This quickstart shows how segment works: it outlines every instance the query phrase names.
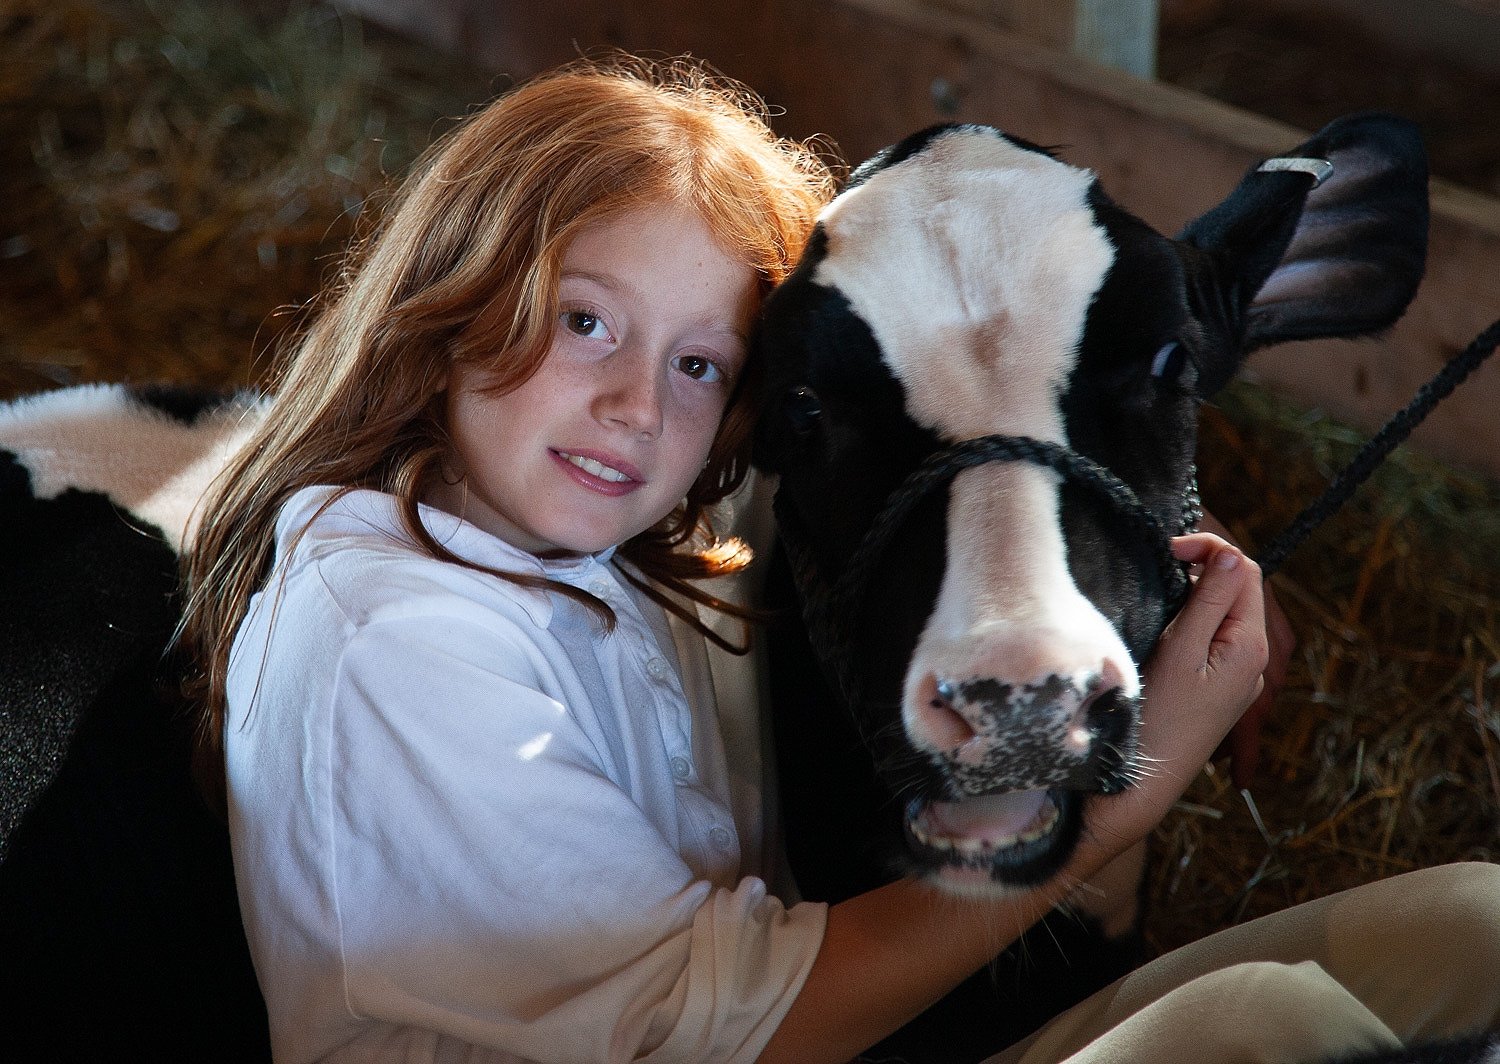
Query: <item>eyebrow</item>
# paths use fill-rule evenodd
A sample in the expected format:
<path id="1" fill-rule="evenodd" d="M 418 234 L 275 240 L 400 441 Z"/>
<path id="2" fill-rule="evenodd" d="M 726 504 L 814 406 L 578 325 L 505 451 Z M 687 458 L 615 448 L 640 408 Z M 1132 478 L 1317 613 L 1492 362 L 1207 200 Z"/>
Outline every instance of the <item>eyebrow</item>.
<path id="1" fill-rule="evenodd" d="M 612 290 L 620 290 L 623 286 L 619 280 L 609 275 L 583 270 L 564 270 L 559 274 L 559 279 L 580 279 L 590 281 Z"/>

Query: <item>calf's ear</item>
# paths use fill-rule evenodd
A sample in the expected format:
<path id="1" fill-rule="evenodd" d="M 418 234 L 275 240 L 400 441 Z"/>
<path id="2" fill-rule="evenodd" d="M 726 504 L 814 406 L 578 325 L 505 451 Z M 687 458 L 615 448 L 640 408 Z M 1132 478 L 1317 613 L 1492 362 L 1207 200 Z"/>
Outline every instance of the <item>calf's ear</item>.
<path id="1" fill-rule="evenodd" d="M 1262 346 L 1291 340 L 1365 335 L 1388 327 L 1400 317 L 1416 292 L 1425 268 L 1429 210 L 1427 157 L 1415 126 L 1403 119 L 1382 113 L 1364 113 L 1336 119 L 1300 146 L 1254 167 L 1224 201 L 1186 227 L 1178 239 L 1207 253 L 1210 263 L 1206 283 L 1216 291 L 1199 293 L 1223 317 L 1230 348 L 1240 357 Z M 1222 366 L 1222 380 L 1199 379 L 1207 394 L 1226 381 L 1236 367 Z"/>

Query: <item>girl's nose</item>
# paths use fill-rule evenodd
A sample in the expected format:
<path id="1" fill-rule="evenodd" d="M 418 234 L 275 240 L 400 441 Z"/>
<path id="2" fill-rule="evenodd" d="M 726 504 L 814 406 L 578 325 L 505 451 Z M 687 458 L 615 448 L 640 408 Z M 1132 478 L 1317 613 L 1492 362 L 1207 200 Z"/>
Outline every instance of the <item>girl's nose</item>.
<path id="1" fill-rule="evenodd" d="M 617 352 L 607 366 L 601 368 L 598 393 L 595 402 L 596 415 L 601 422 L 618 428 L 637 438 L 654 440 L 662 433 L 664 419 L 661 392 L 662 383 L 648 360 L 618 357 L 624 352 Z"/>

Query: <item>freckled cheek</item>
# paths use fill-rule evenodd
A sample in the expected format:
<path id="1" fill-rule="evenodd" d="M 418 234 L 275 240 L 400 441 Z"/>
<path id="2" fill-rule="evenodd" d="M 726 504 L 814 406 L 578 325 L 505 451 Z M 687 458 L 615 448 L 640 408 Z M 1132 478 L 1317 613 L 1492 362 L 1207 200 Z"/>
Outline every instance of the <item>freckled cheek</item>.
<path id="1" fill-rule="evenodd" d="M 697 467 L 705 460 L 719 429 L 725 407 L 724 402 L 716 401 L 698 404 L 694 408 L 683 412 L 683 416 L 677 420 L 678 441 L 685 453 L 697 452 Z"/>
<path id="2" fill-rule="evenodd" d="M 682 442 L 685 447 L 690 447 L 706 453 L 710 446 L 718 428 L 718 421 L 714 419 L 699 419 L 684 427 Z"/>
<path id="3" fill-rule="evenodd" d="M 673 396 L 672 418 L 688 433 L 700 433 L 707 427 L 710 432 L 716 431 L 727 407 L 728 392 L 695 386 L 691 389 L 682 389 Z"/>

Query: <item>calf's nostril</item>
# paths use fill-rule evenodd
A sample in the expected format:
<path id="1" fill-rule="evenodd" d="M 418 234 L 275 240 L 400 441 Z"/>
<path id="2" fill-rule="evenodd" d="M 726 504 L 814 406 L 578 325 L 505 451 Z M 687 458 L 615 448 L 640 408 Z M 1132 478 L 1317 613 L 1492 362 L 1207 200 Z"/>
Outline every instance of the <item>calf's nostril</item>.
<path id="1" fill-rule="evenodd" d="M 932 749 L 950 753 L 975 737 L 976 732 L 955 706 L 960 695 L 958 685 L 950 680 L 938 681 L 929 676 L 924 684 L 924 697 L 918 701 L 913 738 Z"/>

